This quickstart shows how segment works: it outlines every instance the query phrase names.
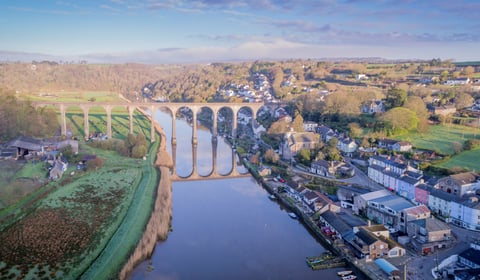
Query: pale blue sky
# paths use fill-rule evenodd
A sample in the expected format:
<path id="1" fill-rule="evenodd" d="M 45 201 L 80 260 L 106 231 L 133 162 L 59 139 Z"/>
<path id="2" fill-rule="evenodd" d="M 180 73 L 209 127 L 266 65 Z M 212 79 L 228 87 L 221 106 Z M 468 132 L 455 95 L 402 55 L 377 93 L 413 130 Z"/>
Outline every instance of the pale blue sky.
<path id="1" fill-rule="evenodd" d="M 216 0 L 183 1 L 137 0 L 1 0 L 0 5 L 0 48 L 5 60 L 7 52 L 38 53 L 60 57 L 81 58 L 91 61 L 118 62 L 150 62 L 155 63 L 266 59 L 352 57 L 379 57 L 395 59 L 419 58 L 424 59 L 438 58 L 460 60 L 480 60 L 480 1 L 455 0 L 418 1 L 356 0 L 299 0 L 293 1 L 271 0 L 242 0 L 238 1 Z"/>

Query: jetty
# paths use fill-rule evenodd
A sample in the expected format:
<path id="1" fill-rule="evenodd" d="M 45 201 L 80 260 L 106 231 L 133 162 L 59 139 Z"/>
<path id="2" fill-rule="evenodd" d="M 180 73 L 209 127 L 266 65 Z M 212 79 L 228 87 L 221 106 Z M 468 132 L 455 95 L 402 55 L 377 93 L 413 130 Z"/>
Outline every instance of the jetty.
<path id="1" fill-rule="evenodd" d="M 313 270 L 326 269 L 346 266 L 346 264 L 343 258 L 341 257 L 337 257 L 333 255 L 330 253 L 325 253 L 319 256 L 309 257 L 306 258 L 307 265 L 313 269 Z"/>

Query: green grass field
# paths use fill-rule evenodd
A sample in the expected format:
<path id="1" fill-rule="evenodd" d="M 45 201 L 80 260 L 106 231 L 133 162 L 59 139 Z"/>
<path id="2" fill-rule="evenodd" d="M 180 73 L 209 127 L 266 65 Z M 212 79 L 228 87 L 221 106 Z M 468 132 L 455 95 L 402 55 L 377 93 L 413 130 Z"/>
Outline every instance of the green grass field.
<path id="1" fill-rule="evenodd" d="M 17 203 L 0 211 L 0 219 L 4 219 L 0 232 L 0 243 L 13 252 L 18 251 L 18 246 L 23 246 L 22 254 L 13 256 L 6 250 L 0 253 L 0 278 L 9 277 L 53 279 L 64 278 L 78 278 L 87 268 L 89 273 L 101 277 L 96 279 L 107 279 L 116 274 L 135 247 L 143 233 L 144 227 L 149 218 L 154 199 L 159 176 L 153 164 L 159 144 L 157 140 L 150 148 L 146 161 L 122 157 L 114 152 L 95 149 L 81 143 L 81 154 L 95 154 L 106 162 L 102 168 L 86 173 L 75 169 L 75 165 L 71 165 L 60 181 L 50 183 L 27 195 Z M 15 183 L 19 177 L 23 180 L 44 176 L 41 163 L 34 164 L 28 163 L 18 168 L 6 173 L 2 181 Z M 128 114 L 112 114 L 112 130 L 114 138 L 124 139 L 129 131 Z M 83 135 L 83 114 L 67 113 L 67 124 L 74 136 Z M 143 133 L 149 140 L 150 136 L 150 122 L 144 115 L 136 114 L 134 121 L 134 134 Z M 97 131 L 106 132 L 106 114 L 90 114 L 90 132 Z M 19 245 L 18 232 L 32 229 L 36 234 L 24 235 L 21 241 L 35 246 Z M 40 264 L 39 258 L 41 250 L 48 255 Z M 63 242 L 57 242 L 50 236 L 56 236 Z M 74 176 L 69 174 L 75 171 Z"/>
<path id="2" fill-rule="evenodd" d="M 438 165 L 440 167 L 449 168 L 447 169 L 459 167 L 462 168 L 466 168 L 472 171 L 476 171 L 476 172 L 480 171 L 480 148 L 478 148 L 470 151 L 466 151 L 459 153 L 460 154 L 454 156 L 447 161 L 443 163 Z"/>
<path id="3" fill-rule="evenodd" d="M 116 92 L 96 91 L 58 91 L 52 91 L 54 92 L 35 94 L 26 94 L 18 96 L 18 98 L 23 100 L 38 101 L 43 101 L 47 102 L 51 101 L 58 102 L 86 102 L 92 100 L 96 100 L 92 102 L 114 102 L 123 101 Z"/>
<path id="4" fill-rule="evenodd" d="M 398 140 L 404 140 L 412 142 L 413 146 L 416 148 L 433 150 L 439 153 L 451 155 L 454 153 L 453 146 L 454 141 L 462 144 L 469 139 L 480 139 L 480 129 L 456 125 L 431 125 L 428 133 L 422 133 L 412 132 L 408 134 L 399 136 L 394 138 Z"/>

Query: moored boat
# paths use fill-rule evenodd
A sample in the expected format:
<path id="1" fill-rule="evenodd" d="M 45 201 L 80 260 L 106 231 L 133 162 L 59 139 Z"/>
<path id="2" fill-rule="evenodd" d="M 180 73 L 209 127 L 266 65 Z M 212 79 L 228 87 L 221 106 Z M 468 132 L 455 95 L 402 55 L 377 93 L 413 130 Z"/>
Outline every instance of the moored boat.
<path id="1" fill-rule="evenodd" d="M 357 276 L 356 276 L 352 274 L 350 275 L 344 276 L 343 275 L 342 280 L 353 280 L 357 279 Z"/>
<path id="2" fill-rule="evenodd" d="M 347 276 L 353 273 L 352 272 L 351 270 L 344 270 L 346 271 L 341 271 L 337 272 L 337 275 L 341 277 Z"/>
<path id="3" fill-rule="evenodd" d="M 272 194 L 268 196 L 270 197 L 269 198 L 272 200 L 276 200 L 276 196 Z"/>
<path id="4" fill-rule="evenodd" d="M 293 219 L 297 219 L 298 218 L 296 214 L 292 212 L 289 212 L 288 215 Z"/>

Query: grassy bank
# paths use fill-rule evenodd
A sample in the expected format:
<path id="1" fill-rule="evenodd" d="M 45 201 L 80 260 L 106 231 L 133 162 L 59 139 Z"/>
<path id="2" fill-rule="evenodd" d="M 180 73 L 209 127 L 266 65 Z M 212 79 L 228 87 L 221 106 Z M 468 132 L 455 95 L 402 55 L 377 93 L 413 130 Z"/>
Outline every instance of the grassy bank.
<path id="1" fill-rule="evenodd" d="M 143 234 L 145 227 L 150 216 L 155 198 L 155 192 L 159 176 L 158 171 L 154 168 L 155 154 L 159 144 L 158 141 L 151 146 L 147 160 L 141 163 L 141 179 L 131 201 L 127 212 L 118 228 L 102 252 L 99 256 L 86 272 L 82 274 L 81 279 L 110 279 L 113 275 L 117 275 L 120 269 L 127 260 L 130 254 L 132 253 Z"/>
<path id="2" fill-rule="evenodd" d="M 41 190 L 51 190 L 44 196 L 40 193 L 36 194 L 20 207 L 13 207 L 2 213 L 8 217 L 7 226 L 0 234 L 0 255 L 1 265 L 0 276 L 10 278 L 39 278 L 50 279 L 67 278 L 71 279 L 78 278 L 93 262 L 106 246 L 125 218 L 138 190 L 141 186 L 143 171 L 142 166 L 147 164 L 135 159 L 125 158 L 120 156 L 113 152 L 98 150 L 88 147 L 83 147 L 88 153 L 92 153 L 105 160 L 104 166 L 98 169 L 84 173 L 79 172 L 72 176 L 65 174 L 62 180 L 50 183 Z"/>
<path id="3" fill-rule="evenodd" d="M 49 183 L 0 212 L 0 278 L 5 279 L 25 278 L 30 279 L 75 279 L 81 277 L 88 279 L 109 279 L 118 273 L 142 236 L 146 224 L 150 216 L 159 177 L 158 171 L 154 166 L 159 140 L 150 146 L 147 161 L 122 157 L 114 152 L 95 149 L 80 143 L 81 154 L 93 154 L 104 160 L 104 166 L 87 172 L 75 170 L 75 166 L 71 165 L 61 180 Z M 125 139 L 129 129 L 128 113 L 112 114 L 112 129 L 115 138 Z M 39 173 L 38 164 L 27 164 L 10 176 L 15 180 L 34 178 L 46 175 Z M 83 135 L 83 114 L 68 113 L 68 125 L 74 136 Z M 150 136 L 150 123 L 145 116 L 137 114 L 134 120 L 134 133 Z M 90 117 L 90 131 L 106 131 L 106 116 L 100 113 Z"/>

